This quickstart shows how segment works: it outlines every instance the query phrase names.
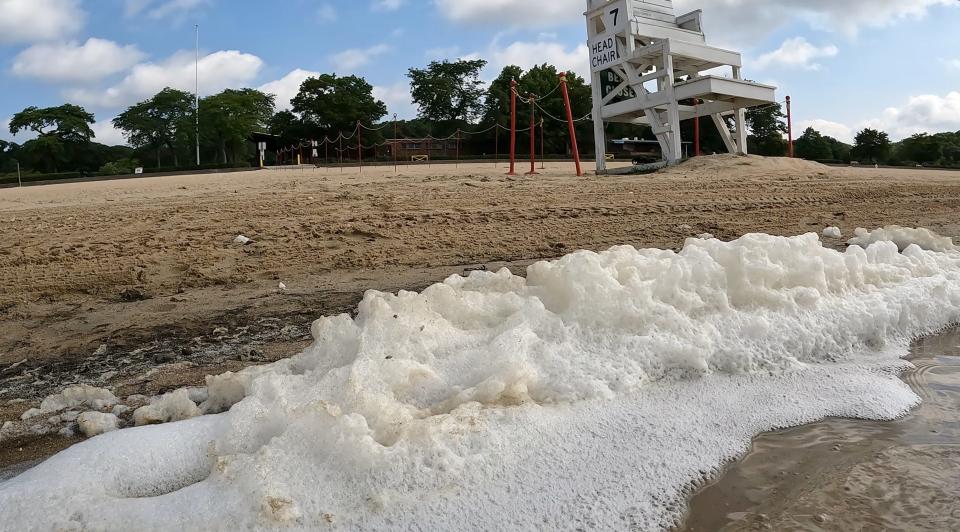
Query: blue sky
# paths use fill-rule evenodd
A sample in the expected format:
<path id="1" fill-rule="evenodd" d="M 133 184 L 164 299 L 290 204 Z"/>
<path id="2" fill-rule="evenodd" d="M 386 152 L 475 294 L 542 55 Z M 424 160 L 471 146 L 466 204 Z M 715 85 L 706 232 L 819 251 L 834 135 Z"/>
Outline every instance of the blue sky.
<path id="1" fill-rule="evenodd" d="M 492 63 L 483 76 L 491 80 L 503 65 L 513 63 L 526 67 L 545 61 L 587 74 L 583 0 L 293 0 L 272 3 L 235 0 L 0 0 L 0 138 L 11 138 L 5 126 L 9 117 L 25 107 L 78 103 L 96 114 L 98 140 L 112 144 L 123 140 L 108 124 L 119 111 L 169 85 L 193 91 L 194 24 L 201 25 L 201 94 L 229 87 L 254 86 L 277 94 L 280 106 L 286 105 L 304 77 L 317 72 L 364 75 L 376 88 L 376 94 L 400 117 L 413 116 L 405 75 L 407 68 L 443 58 L 483 57 Z M 674 0 L 678 12 L 703 9 L 709 43 L 744 52 L 746 77 L 780 86 L 779 96 L 793 96 L 798 129 L 811 124 L 829 134 L 848 141 L 856 130 L 865 126 L 885 128 L 896 139 L 918 131 L 960 131 L 960 49 L 956 32 L 960 25 L 960 1 L 944 0 Z"/>

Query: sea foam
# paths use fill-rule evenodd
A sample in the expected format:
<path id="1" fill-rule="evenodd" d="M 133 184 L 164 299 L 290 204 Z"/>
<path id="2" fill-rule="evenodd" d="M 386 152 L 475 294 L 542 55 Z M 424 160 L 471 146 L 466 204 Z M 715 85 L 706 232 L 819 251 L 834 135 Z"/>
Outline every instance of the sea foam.
<path id="1" fill-rule="evenodd" d="M 503 271 L 454 276 L 419 293 L 366 293 L 355 316 L 324 317 L 313 324 L 314 344 L 300 355 L 270 365 L 209 378 L 205 416 L 180 422 L 111 432 L 71 448 L 0 487 L 3 530 L 92 529 L 399 529 L 664 529 L 681 518 L 689 489 L 747 450 L 754 434 L 834 416 L 889 420 L 904 414 L 920 400 L 898 377 L 910 340 L 960 321 L 960 254 L 880 241 L 841 253 L 824 247 L 815 233 L 791 238 L 751 234 L 732 242 L 690 239 L 680 252 L 619 247 L 601 253 L 581 252 L 530 267 L 525 278 Z"/>

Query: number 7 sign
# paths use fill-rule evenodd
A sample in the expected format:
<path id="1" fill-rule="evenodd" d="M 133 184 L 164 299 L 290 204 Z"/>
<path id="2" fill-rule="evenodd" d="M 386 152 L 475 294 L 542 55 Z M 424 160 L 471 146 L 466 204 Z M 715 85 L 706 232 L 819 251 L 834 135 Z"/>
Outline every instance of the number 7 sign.
<path id="1" fill-rule="evenodd" d="M 619 33 L 625 29 L 629 23 L 630 13 L 628 6 L 628 0 L 620 0 L 622 1 L 612 3 L 606 7 L 604 14 L 604 20 L 605 32 L 615 32 Z"/>

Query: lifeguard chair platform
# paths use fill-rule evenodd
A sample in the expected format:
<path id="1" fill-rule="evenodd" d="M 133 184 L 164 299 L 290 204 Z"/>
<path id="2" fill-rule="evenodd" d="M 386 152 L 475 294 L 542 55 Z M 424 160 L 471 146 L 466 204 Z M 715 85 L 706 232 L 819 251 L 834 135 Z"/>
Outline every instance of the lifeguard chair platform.
<path id="1" fill-rule="evenodd" d="M 742 80 L 742 59 L 740 53 L 708 46 L 701 25 L 702 12 L 699 10 L 676 17 L 671 0 L 587 0 L 588 8 L 586 13 L 591 61 L 596 146 L 598 146 L 597 171 L 606 172 L 606 163 L 602 147 L 606 146 L 604 122 L 614 122 L 650 125 L 660 144 L 664 159 L 669 164 L 677 164 L 682 158 L 681 121 L 697 117 L 712 117 L 730 153 L 747 154 L 745 109 L 775 102 L 775 87 Z M 607 94 L 603 93 L 603 74 L 613 72 L 620 84 Z M 725 116 L 734 116 L 735 127 L 731 130 Z M 730 68 L 729 77 L 723 77 L 725 66 Z"/>

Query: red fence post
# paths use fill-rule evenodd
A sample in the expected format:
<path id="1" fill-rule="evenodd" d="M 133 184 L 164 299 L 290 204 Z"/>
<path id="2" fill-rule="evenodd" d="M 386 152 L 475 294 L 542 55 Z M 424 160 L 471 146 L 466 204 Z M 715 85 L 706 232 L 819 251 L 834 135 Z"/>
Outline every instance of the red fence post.
<path id="1" fill-rule="evenodd" d="M 530 171 L 525 175 L 537 175 L 535 166 L 536 162 L 536 134 L 535 111 L 535 102 L 536 100 L 534 95 L 531 91 L 528 95 L 530 106 L 530 127 L 529 131 L 530 135 L 530 165 L 531 163 Z"/>
<path id="2" fill-rule="evenodd" d="M 794 158 L 794 146 L 792 128 L 792 119 L 791 96 L 786 96 L 787 117 L 788 139 L 788 155 L 790 158 Z"/>
<path id="3" fill-rule="evenodd" d="M 516 80 L 511 80 L 511 129 L 510 152 L 510 169 L 507 175 L 516 175 L 515 171 L 516 151 L 516 100 L 517 92 L 516 90 L 517 84 Z"/>
<path id="4" fill-rule="evenodd" d="M 567 117 L 570 139 L 578 177 L 583 175 L 581 168 L 581 164 L 575 128 L 566 81 L 566 73 L 560 73 L 560 79 L 561 85 Z"/>

